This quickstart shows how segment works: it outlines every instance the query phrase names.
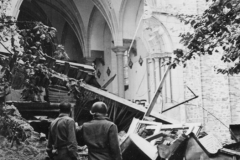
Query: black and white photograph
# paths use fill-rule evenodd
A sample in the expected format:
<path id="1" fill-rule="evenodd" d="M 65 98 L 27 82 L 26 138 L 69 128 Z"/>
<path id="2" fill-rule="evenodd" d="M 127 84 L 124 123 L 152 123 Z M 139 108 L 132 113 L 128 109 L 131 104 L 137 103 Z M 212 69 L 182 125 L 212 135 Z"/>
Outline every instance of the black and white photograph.
<path id="1" fill-rule="evenodd" d="M 0 160 L 240 160 L 240 0 L 0 0 Z"/>

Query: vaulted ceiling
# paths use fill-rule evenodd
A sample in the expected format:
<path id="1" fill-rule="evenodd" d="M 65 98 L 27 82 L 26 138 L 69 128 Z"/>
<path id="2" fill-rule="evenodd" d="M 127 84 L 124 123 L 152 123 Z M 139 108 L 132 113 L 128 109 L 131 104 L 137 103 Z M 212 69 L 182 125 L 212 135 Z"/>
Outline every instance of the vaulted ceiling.
<path id="1" fill-rule="evenodd" d="M 91 41 L 90 37 L 92 33 L 101 35 L 100 31 L 95 26 L 95 32 L 91 27 L 93 24 L 90 23 L 100 23 L 108 26 L 111 32 L 113 41 L 115 45 L 122 46 L 124 38 L 130 39 L 132 38 L 137 25 L 137 22 L 142 14 L 143 0 L 19 0 L 15 8 L 20 7 L 20 11 L 18 15 L 18 19 L 23 21 L 28 20 L 41 21 L 48 25 L 53 26 L 58 29 L 57 40 L 58 44 L 64 42 L 66 38 L 66 34 L 72 33 L 75 35 L 81 49 L 81 57 L 88 57 L 90 52 L 90 45 Z M 98 14 L 102 16 L 96 15 Z"/>

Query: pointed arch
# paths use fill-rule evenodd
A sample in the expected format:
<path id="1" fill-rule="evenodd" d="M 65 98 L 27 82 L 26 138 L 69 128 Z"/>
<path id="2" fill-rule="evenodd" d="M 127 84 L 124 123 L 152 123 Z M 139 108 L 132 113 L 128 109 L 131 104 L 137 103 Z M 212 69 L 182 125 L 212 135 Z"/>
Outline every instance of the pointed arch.
<path id="1" fill-rule="evenodd" d="M 92 0 L 92 1 L 94 4 L 99 10 L 102 14 L 106 21 L 109 27 L 112 34 L 113 40 L 114 38 L 115 43 L 118 43 L 118 37 L 119 27 L 116 15 L 114 11 L 114 9 L 110 9 L 107 3 L 106 4 L 106 0 Z"/>
<path id="2" fill-rule="evenodd" d="M 62 17 L 67 17 L 70 21 L 70 23 L 68 23 L 72 26 L 70 27 L 74 27 L 74 31 L 77 36 L 81 46 L 83 53 L 84 56 L 86 53 L 85 47 L 86 43 L 86 33 L 82 18 L 81 18 L 80 14 L 74 14 L 79 12 L 76 7 L 74 3 L 71 3 L 72 7 L 73 7 L 73 11 L 61 1 L 55 1 L 62 7 L 58 9 L 60 13 L 62 9 L 64 11 L 63 14 L 66 15 Z M 39 0 L 42 1 L 46 1 L 44 0 Z"/>
<path id="3" fill-rule="evenodd" d="M 123 39 L 123 28 L 124 14 L 126 9 L 127 1 L 129 0 L 122 0 L 122 1 L 119 13 L 119 29 L 120 35 L 118 35 L 122 38 L 120 39 Z"/>
<path id="4" fill-rule="evenodd" d="M 60 14 L 62 15 L 72 28 L 77 37 L 78 40 L 81 46 L 84 55 L 85 53 L 86 55 L 85 47 L 86 49 L 86 33 L 81 16 L 80 15 L 80 14 L 75 15 L 74 13 L 78 12 L 74 3 L 72 1 L 71 5 L 73 9 L 73 11 L 61 1 L 56 1 L 59 5 L 56 6 L 48 1 L 42 0 L 38 0 L 37 2 L 47 5 L 52 8 Z M 22 4 L 23 0 L 17 0 L 15 1 L 11 1 L 12 11 L 11 10 L 11 15 L 16 17 L 17 19 L 19 12 L 19 10 Z"/>
<path id="5" fill-rule="evenodd" d="M 91 13 L 88 26 L 88 51 L 89 49 L 88 57 L 91 57 L 91 52 L 90 54 L 91 49 L 98 50 L 103 50 L 103 43 L 101 46 L 102 40 L 102 39 L 104 36 L 104 31 L 106 27 L 110 28 L 105 19 L 99 10 L 96 6 L 94 6 Z"/>
<path id="6" fill-rule="evenodd" d="M 147 21 L 148 21 L 149 26 L 146 26 L 146 28 L 143 28 L 143 34 L 147 33 L 146 32 L 146 30 L 150 29 L 153 35 L 150 37 L 145 36 L 143 35 L 142 39 L 145 44 L 147 48 L 150 53 L 159 52 L 172 52 L 172 51 L 174 48 L 173 42 L 168 30 L 162 22 L 155 16 L 152 16 L 154 17 L 144 20 Z M 157 43 L 158 48 L 154 48 L 153 44 L 151 43 Z M 153 32 L 152 30 L 159 30 Z M 152 40 L 149 40 L 150 39 Z M 161 50 L 158 50 L 159 49 Z"/>
<path id="7" fill-rule="evenodd" d="M 139 15 L 140 15 L 142 11 L 141 10 L 142 0 L 134 1 L 136 0 L 122 0 L 122 3 L 120 8 L 119 19 L 119 32 L 121 35 L 122 39 L 126 38 L 131 39 L 135 31 L 138 24 L 139 19 Z M 127 35 L 128 37 L 125 36 Z"/>
<path id="8" fill-rule="evenodd" d="M 11 6 L 12 10 L 10 14 L 14 17 L 17 18 L 19 13 L 20 7 L 23 1 L 24 0 L 14 0 L 16 1 L 11 1 Z"/>

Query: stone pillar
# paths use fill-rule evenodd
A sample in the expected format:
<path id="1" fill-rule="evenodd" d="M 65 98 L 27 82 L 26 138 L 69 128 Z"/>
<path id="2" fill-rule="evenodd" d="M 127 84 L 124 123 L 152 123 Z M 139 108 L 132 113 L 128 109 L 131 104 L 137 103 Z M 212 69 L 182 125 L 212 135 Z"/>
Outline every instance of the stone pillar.
<path id="1" fill-rule="evenodd" d="M 117 69 L 118 85 L 118 96 L 125 98 L 123 97 L 125 97 L 124 84 L 124 64 L 123 59 L 124 53 L 128 48 L 129 47 L 121 46 L 116 46 L 118 47 L 114 47 L 112 50 L 116 53 L 117 57 Z"/>
<path id="2" fill-rule="evenodd" d="M 161 79 L 160 78 L 160 70 L 159 61 L 159 57 L 152 58 L 154 59 L 154 70 L 155 74 L 154 72 L 155 78 L 154 76 L 155 82 L 155 88 L 157 88 L 160 83 Z M 160 98 L 158 98 L 157 100 L 158 104 L 160 102 Z"/>
<path id="3" fill-rule="evenodd" d="M 157 88 L 160 82 L 160 75 L 159 72 L 160 74 L 159 68 L 160 70 L 159 63 L 159 58 L 157 57 L 152 58 L 154 59 L 154 74 L 155 84 L 156 88 Z"/>

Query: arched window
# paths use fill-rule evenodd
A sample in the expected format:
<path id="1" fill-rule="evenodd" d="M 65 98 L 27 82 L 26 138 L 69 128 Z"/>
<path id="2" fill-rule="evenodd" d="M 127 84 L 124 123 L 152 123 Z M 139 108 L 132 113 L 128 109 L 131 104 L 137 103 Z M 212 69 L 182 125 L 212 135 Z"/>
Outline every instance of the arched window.
<path id="1" fill-rule="evenodd" d="M 147 61 L 148 85 L 149 97 L 149 101 L 152 99 L 159 84 L 167 68 L 167 63 L 172 60 L 171 59 L 172 43 L 167 31 L 161 22 L 155 18 L 151 18 L 147 20 L 145 20 L 143 31 L 143 37 L 148 48 L 149 54 Z M 173 102 L 172 73 L 172 71 L 170 70 L 164 82 L 162 92 L 158 100 L 158 104 L 161 104 L 161 110 L 162 110 L 166 109 L 165 104 L 169 104 Z"/>

